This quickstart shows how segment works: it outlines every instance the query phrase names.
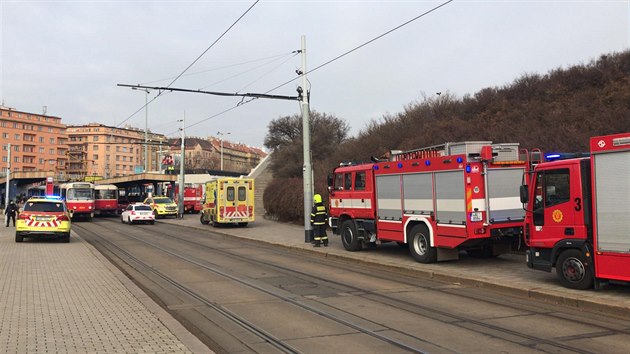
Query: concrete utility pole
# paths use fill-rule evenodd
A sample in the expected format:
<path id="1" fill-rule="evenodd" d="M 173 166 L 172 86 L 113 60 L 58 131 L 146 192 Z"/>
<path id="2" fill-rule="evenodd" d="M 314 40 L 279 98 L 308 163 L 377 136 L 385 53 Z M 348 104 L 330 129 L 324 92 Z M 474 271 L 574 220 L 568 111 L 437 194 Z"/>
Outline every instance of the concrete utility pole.
<path id="1" fill-rule="evenodd" d="M 6 180 L 5 201 L 5 208 L 8 207 L 9 203 L 10 182 L 11 159 L 11 145 L 10 142 L 7 146 L 8 157 L 7 158 L 7 169 Z M 6 221 L 8 225 L 8 215 Z"/>
<path id="2" fill-rule="evenodd" d="M 145 117 L 144 146 L 144 173 L 148 172 L 148 94 L 151 92 L 147 89 L 146 89 L 134 87 L 131 89 L 136 90 L 145 91 Z"/>
<path id="3" fill-rule="evenodd" d="M 312 238 L 312 227 L 310 223 L 310 215 L 313 203 L 313 190 L 312 181 L 313 175 L 311 162 L 310 139 L 310 116 L 308 98 L 308 93 L 306 73 L 306 43 L 305 36 L 301 36 L 301 43 L 302 65 L 302 85 L 301 89 L 302 101 L 303 137 L 303 156 L 304 160 L 303 171 L 304 201 L 304 215 L 305 237 L 305 243 L 311 242 Z"/>
<path id="4" fill-rule="evenodd" d="M 225 138 L 221 137 L 220 144 L 220 170 L 223 171 L 223 153 L 224 143 L 224 139 Z M 220 132 L 216 132 L 218 136 L 222 136 L 231 134 L 230 132 L 224 133 Z"/>
<path id="5" fill-rule="evenodd" d="M 184 115 L 182 121 L 181 147 L 180 166 L 179 191 L 178 193 L 179 217 L 183 219 L 184 209 L 184 188 L 185 190 L 184 183 L 185 183 L 184 178 L 185 144 L 185 110 Z"/>

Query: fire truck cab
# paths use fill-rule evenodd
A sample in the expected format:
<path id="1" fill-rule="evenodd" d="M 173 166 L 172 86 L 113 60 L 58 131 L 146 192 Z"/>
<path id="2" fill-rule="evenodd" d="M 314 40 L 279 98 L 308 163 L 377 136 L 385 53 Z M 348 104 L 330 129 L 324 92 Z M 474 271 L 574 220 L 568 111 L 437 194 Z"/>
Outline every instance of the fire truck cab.
<path id="1" fill-rule="evenodd" d="M 329 223 L 335 234 L 339 234 L 346 251 L 357 251 L 366 246 L 373 247 L 380 242 L 396 242 L 402 245 L 407 244 L 413 257 L 419 262 L 428 263 L 437 261 L 458 259 L 460 250 L 465 250 L 472 256 L 489 257 L 508 252 L 521 235 L 524 212 L 520 203 L 518 190 L 528 163 L 520 158 L 519 144 L 496 144 L 486 141 L 451 143 L 404 152 L 393 152 L 388 160 L 365 164 L 343 164 L 335 169 L 328 179 L 330 195 L 330 216 Z"/>
<path id="2" fill-rule="evenodd" d="M 630 133 L 591 138 L 591 157 L 577 158 L 540 163 L 534 169 L 529 177 L 528 186 L 521 187 L 521 200 L 525 205 L 526 213 L 524 237 L 527 247 L 527 265 L 531 268 L 548 271 L 555 267 L 559 282 L 568 288 L 579 289 L 598 288 L 609 280 L 630 282 Z"/>

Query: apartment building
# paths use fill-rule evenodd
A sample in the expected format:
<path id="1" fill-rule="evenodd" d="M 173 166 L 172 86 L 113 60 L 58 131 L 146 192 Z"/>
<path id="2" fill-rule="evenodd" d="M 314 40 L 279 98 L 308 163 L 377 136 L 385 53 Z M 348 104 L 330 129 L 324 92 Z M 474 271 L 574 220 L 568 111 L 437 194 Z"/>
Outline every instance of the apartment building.
<path id="1" fill-rule="evenodd" d="M 185 170 L 190 171 L 204 170 L 217 171 L 221 170 L 221 162 L 225 171 L 246 174 L 260 162 L 267 154 L 259 148 L 250 147 L 246 145 L 234 143 L 213 137 L 204 138 L 192 137 L 186 137 L 184 141 L 185 145 Z M 176 165 L 179 166 L 179 157 L 181 153 L 181 140 L 177 138 L 175 139 L 169 139 L 171 155 L 175 158 Z"/>
<path id="2" fill-rule="evenodd" d="M 68 159 L 66 152 L 68 151 L 66 125 L 62 124 L 60 117 L 50 116 L 44 112 L 40 114 L 20 111 L 0 105 L 0 143 L 2 147 L 0 165 L 0 175 L 6 175 L 9 164 L 8 144 L 11 145 L 10 163 L 11 171 L 51 171 L 56 174 L 65 173 Z"/>
<path id="3" fill-rule="evenodd" d="M 143 172 L 145 164 L 144 158 L 145 136 L 144 130 L 130 127 L 113 127 L 98 123 L 91 123 L 86 125 L 67 127 L 69 153 L 68 174 L 80 176 L 96 176 L 104 178 L 108 178 L 129 175 Z M 148 136 L 149 142 L 146 146 L 148 150 L 148 171 L 160 171 L 161 149 L 168 150 L 166 136 L 149 132 Z"/>

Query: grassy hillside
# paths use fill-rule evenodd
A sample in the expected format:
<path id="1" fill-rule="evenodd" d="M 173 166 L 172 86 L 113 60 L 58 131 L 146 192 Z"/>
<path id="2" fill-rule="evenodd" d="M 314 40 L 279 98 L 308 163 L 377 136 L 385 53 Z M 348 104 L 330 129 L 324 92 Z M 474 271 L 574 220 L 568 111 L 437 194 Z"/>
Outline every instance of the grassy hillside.
<path id="1" fill-rule="evenodd" d="M 544 75 L 526 74 L 504 87 L 485 88 L 471 96 L 457 98 L 447 93 L 409 104 L 403 112 L 371 122 L 355 139 L 347 141 L 338 152 L 337 161 L 350 159 L 367 160 L 370 155 L 379 155 L 391 149 L 410 149 L 453 141 L 476 140 L 490 140 L 496 142 L 517 142 L 528 148 L 538 147 L 546 151 L 557 151 L 574 152 L 588 150 L 588 137 L 597 135 L 630 131 L 630 52 L 605 55 L 593 62 L 564 69 L 555 69 Z"/>
<path id="2" fill-rule="evenodd" d="M 522 148 L 540 148 L 548 152 L 587 152 L 589 137 L 593 136 L 630 131 L 630 50 L 622 53 L 604 55 L 591 63 L 553 70 L 543 75 L 526 73 L 507 86 L 486 88 L 472 95 L 459 98 L 447 93 L 410 103 L 403 112 L 370 122 L 357 136 L 343 141 L 324 159 L 314 159 L 313 164 L 315 176 L 315 190 L 326 197 L 326 176 L 342 161 L 369 161 L 371 156 L 381 156 L 389 150 L 405 150 L 458 141 L 488 140 L 498 143 L 519 143 Z M 265 208 L 281 220 L 303 220 L 301 178 L 277 179 L 265 192 Z M 296 162 L 283 159 L 282 164 L 302 165 L 301 156 L 296 156 Z M 312 145 L 314 151 L 322 143 Z M 313 151 L 314 156 L 326 156 Z"/>

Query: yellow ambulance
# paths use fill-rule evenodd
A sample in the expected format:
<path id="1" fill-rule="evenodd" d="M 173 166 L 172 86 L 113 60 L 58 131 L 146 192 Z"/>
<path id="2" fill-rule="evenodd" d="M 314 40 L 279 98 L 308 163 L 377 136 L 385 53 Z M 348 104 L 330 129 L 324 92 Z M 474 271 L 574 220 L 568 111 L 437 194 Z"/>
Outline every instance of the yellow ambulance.
<path id="1" fill-rule="evenodd" d="M 236 224 L 243 227 L 249 223 L 254 221 L 254 179 L 246 178 L 221 177 L 205 183 L 205 191 L 203 199 L 203 208 L 200 217 L 201 224 L 211 224 L 215 226 L 222 224 Z"/>

